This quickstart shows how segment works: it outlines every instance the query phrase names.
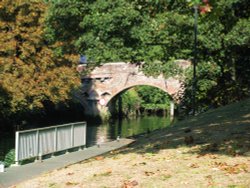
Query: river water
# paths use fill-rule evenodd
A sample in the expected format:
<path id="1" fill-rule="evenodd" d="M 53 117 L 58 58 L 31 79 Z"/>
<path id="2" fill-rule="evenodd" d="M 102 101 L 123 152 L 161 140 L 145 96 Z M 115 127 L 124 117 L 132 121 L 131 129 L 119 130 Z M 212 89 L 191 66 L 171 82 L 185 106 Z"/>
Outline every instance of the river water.
<path id="1" fill-rule="evenodd" d="M 154 130 L 165 128 L 171 124 L 170 118 L 166 117 L 152 116 L 142 116 L 144 117 L 140 117 L 132 119 L 125 119 L 117 120 L 107 123 L 87 125 L 87 146 L 95 145 L 100 138 L 104 139 L 104 142 L 109 141 L 116 139 L 117 139 L 117 137 L 123 138 L 137 135 L 150 132 Z"/>
<path id="2" fill-rule="evenodd" d="M 102 142 L 106 142 L 117 139 L 117 137 L 123 138 L 127 137 L 134 136 L 150 132 L 154 130 L 165 128 L 171 124 L 170 117 L 164 117 L 153 115 L 151 116 L 147 116 L 139 117 L 132 119 L 127 119 L 113 120 L 106 123 L 99 123 L 92 120 L 87 122 L 87 147 L 89 147 L 97 144 L 101 137 Z M 3 134 L 0 138 L 0 162 L 9 150 L 14 148 L 15 139 L 14 132 L 8 133 Z M 24 130 L 31 129 L 38 127 L 40 128 L 42 126 L 34 125 L 35 124 L 26 126 Z"/>

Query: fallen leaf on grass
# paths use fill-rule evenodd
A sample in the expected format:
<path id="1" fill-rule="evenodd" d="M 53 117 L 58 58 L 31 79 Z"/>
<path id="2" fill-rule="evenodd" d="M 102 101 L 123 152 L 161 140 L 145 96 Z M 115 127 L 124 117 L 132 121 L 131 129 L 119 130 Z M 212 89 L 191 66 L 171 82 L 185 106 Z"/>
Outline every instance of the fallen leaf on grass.
<path id="1" fill-rule="evenodd" d="M 106 170 L 106 171 L 99 174 L 95 174 L 93 175 L 94 177 L 99 176 L 107 176 L 111 175 L 112 171 L 112 169 L 110 169 Z"/>
<path id="2" fill-rule="evenodd" d="M 78 184 L 80 183 L 74 182 L 66 182 L 65 184 L 68 186 L 73 186 Z"/>
<path id="3" fill-rule="evenodd" d="M 192 168 L 198 168 L 200 166 L 198 164 L 195 163 L 187 165 Z"/>
<path id="4" fill-rule="evenodd" d="M 211 154 L 201 154 L 199 155 L 195 158 L 208 157 L 211 159 L 215 159 L 219 158 L 215 155 Z"/>
<path id="5" fill-rule="evenodd" d="M 136 163 L 131 166 L 136 166 L 140 165 L 140 166 L 148 164 L 146 162 L 142 162 L 140 163 Z"/>
<path id="6" fill-rule="evenodd" d="M 148 163 L 144 162 L 142 162 L 138 164 L 142 165 L 146 165 Z"/>
<path id="7" fill-rule="evenodd" d="M 150 176 L 156 174 L 153 172 L 146 171 L 144 172 L 146 176 Z"/>
<path id="8" fill-rule="evenodd" d="M 204 177 L 208 178 L 206 179 L 212 179 L 212 175 L 208 175 Z"/>
<path id="9" fill-rule="evenodd" d="M 161 176 L 162 180 L 166 180 L 172 177 L 172 175 L 168 174 L 163 175 Z"/>
<path id="10" fill-rule="evenodd" d="M 135 180 L 131 181 L 128 181 L 124 182 L 123 186 L 121 187 L 124 188 L 132 188 L 138 185 L 138 182 Z"/>
<path id="11" fill-rule="evenodd" d="M 209 158 L 213 159 L 217 159 L 218 157 L 214 155 L 209 155 Z"/>
<path id="12" fill-rule="evenodd" d="M 224 162 L 215 162 L 214 165 L 221 170 L 222 170 L 230 174 L 237 174 L 242 172 L 246 172 L 250 171 L 248 169 L 248 165 L 245 163 L 238 164 L 232 165 L 230 165 Z"/>
<path id="13" fill-rule="evenodd" d="M 105 158 L 102 156 L 98 156 L 94 158 L 97 160 L 103 160 Z"/>

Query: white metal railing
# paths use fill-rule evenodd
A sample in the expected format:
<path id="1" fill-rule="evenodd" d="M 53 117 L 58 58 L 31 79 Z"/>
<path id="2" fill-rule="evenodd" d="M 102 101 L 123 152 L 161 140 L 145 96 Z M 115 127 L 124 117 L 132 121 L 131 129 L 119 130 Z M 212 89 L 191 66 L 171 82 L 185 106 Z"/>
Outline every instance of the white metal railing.
<path id="1" fill-rule="evenodd" d="M 86 122 L 76 122 L 78 123 L 73 123 L 54 126 L 42 128 L 23 131 L 16 131 L 15 150 L 15 162 L 17 166 L 19 162 L 21 160 L 32 158 L 35 157 L 40 157 L 47 154 L 52 154 L 56 152 L 78 147 L 86 146 Z"/>

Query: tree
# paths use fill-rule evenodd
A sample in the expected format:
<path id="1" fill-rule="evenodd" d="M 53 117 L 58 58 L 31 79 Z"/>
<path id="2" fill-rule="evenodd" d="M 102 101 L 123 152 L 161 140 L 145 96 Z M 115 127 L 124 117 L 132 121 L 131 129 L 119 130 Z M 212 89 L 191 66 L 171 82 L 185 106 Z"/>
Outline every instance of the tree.
<path id="1" fill-rule="evenodd" d="M 54 41 L 70 41 L 70 45 L 74 45 L 76 51 L 81 54 L 85 54 L 90 60 L 97 63 L 113 61 L 138 62 L 144 61 L 149 62 L 156 60 L 164 61 L 165 62 L 173 58 L 184 58 L 186 54 L 192 53 L 189 48 L 192 24 L 191 19 L 187 16 L 171 10 L 172 4 L 160 0 L 157 4 L 153 1 L 148 1 L 148 3 L 141 1 L 118 0 L 114 1 L 84 1 L 70 2 L 66 0 L 56 1 L 52 0 L 48 17 L 49 33 L 51 37 Z M 186 33 L 178 32 L 185 29 Z"/>
<path id="2" fill-rule="evenodd" d="M 137 113 L 140 109 L 142 101 L 142 100 L 138 95 L 137 91 L 133 88 L 122 93 L 120 97 L 121 97 L 122 103 L 122 110 L 124 115 L 127 116 L 137 115 Z M 116 102 L 119 103 L 119 101 Z"/>
<path id="3" fill-rule="evenodd" d="M 222 0 L 218 1 L 212 1 L 213 7 L 212 11 L 206 16 L 202 16 L 199 24 L 200 36 L 199 40 L 200 44 L 200 60 L 207 60 L 216 63 L 220 68 L 220 73 L 216 80 L 217 82 L 216 86 L 211 89 L 208 93 L 213 100 L 209 102 L 215 105 L 224 105 L 233 101 L 239 100 L 249 95 L 250 78 L 249 76 L 250 68 L 249 63 L 250 57 L 246 51 L 248 51 L 250 42 L 249 32 L 250 28 L 249 15 L 249 3 L 245 0 L 233 0 L 227 1 Z"/>
<path id="4" fill-rule="evenodd" d="M 6 111 L 11 114 L 16 114 L 43 109 L 45 101 L 50 101 L 55 104 L 69 99 L 71 90 L 78 85 L 78 78 L 72 62 L 74 58 L 73 53 L 72 55 L 56 56 L 53 52 L 54 46 L 59 47 L 61 43 L 57 43 L 53 46 L 48 44 L 48 42 L 44 36 L 44 22 L 47 5 L 43 1 L 31 0 L 22 0 L 18 1 L 4 0 L 0 2 L 0 56 L 0 88 L 1 86 L 0 99 L 4 98 L 0 104 L 5 107 L 0 109 L 2 114 L 6 114 Z"/>
<path id="5" fill-rule="evenodd" d="M 188 2 L 179 1 L 129 0 L 109 0 L 104 2 L 100 0 L 92 1 L 83 0 L 79 1 L 57 0 L 51 0 L 50 13 L 47 20 L 51 41 L 67 41 L 71 48 L 81 54 L 85 54 L 90 61 L 95 61 L 97 66 L 100 62 L 115 61 L 144 62 L 143 69 L 145 73 L 156 76 L 163 72 L 165 76 L 174 76 L 171 72 L 174 68 L 170 64 L 176 59 L 192 59 L 193 43 L 193 12 Z M 249 20 L 249 4 L 247 0 L 221 0 L 217 1 L 213 0 L 208 1 L 192 0 L 196 2 L 201 2 L 199 9 L 201 14 L 198 21 L 199 32 L 198 35 L 198 53 L 197 57 L 198 67 L 198 86 L 197 90 L 198 102 L 205 106 L 215 105 L 213 106 L 221 105 L 249 96 L 249 68 L 249 29 L 250 25 Z M 209 10 L 210 14 L 203 14 Z"/>
<path id="6" fill-rule="evenodd" d="M 140 86 L 136 88 L 136 90 L 138 93 L 138 94 L 142 101 L 141 108 L 141 109 L 146 110 L 152 110 L 155 112 L 159 111 L 159 110 L 165 113 L 165 111 L 170 109 L 170 101 L 171 101 L 170 97 L 166 92 L 154 87 L 150 86 Z"/>

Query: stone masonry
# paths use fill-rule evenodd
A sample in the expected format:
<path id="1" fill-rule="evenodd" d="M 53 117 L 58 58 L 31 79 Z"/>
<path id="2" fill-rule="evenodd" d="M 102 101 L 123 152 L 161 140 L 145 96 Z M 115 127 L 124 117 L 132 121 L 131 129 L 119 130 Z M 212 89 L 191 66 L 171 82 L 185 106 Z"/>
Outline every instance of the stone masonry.
<path id="1" fill-rule="evenodd" d="M 106 113 L 110 106 L 111 101 L 122 92 L 126 90 L 135 86 L 142 85 L 147 85 L 159 88 L 169 94 L 176 103 L 178 103 L 179 99 L 185 89 L 182 86 L 182 81 L 181 76 L 171 77 L 166 79 L 161 75 L 156 78 L 151 76 L 146 76 L 141 70 L 141 64 L 135 64 L 120 62 L 116 63 L 107 63 L 97 67 L 93 70 L 88 75 L 82 76 L 82 85 L 80 97 L 81 102 L 85 109 L 86 114 L 94 116 Z M 185 69 L 190 66 L 190 62 L 183 60 L 179 60 L 175 62 L 181 67 Z M 83 70 L 87 68 L 86 65 L 79 65 L 78 70 Z"/>

